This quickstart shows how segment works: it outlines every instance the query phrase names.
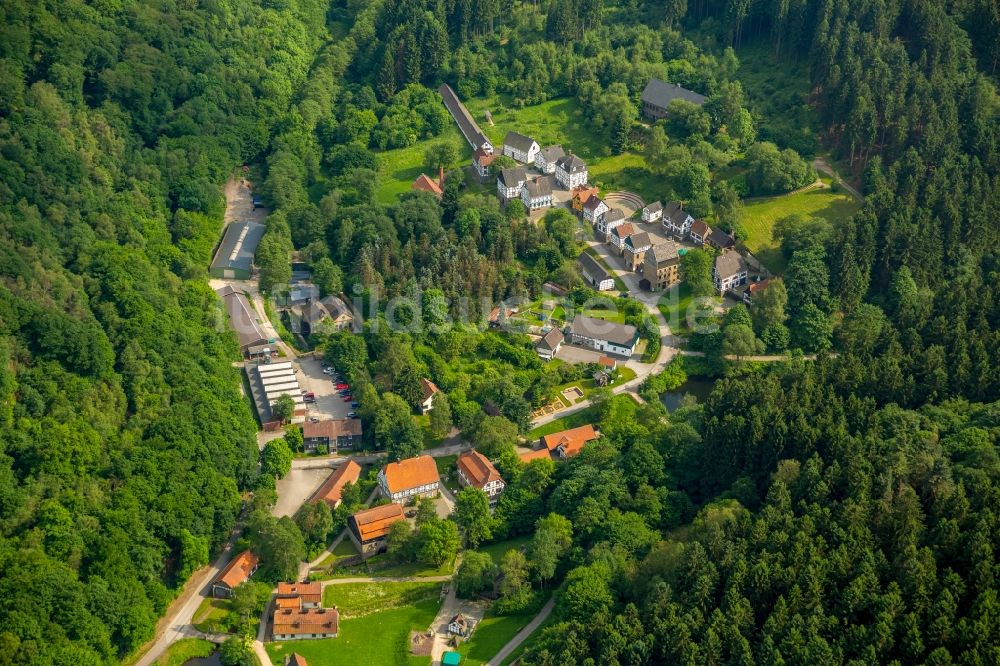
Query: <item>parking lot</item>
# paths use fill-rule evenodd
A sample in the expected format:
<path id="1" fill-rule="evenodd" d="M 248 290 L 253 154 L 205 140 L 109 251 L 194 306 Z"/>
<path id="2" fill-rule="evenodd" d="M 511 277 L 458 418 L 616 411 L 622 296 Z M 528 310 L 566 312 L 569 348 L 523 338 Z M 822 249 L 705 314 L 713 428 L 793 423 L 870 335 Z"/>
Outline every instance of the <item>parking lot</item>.
<path id="1" fill-rule="evenodd" d="M 309 417 L 314 417 L 320 419 L 346 419 L 349 412 L 353 411 L 349 402 L 345 402 L 339 394 L 331 377 L 322 373 L 322 359 L 317 357 L 305 356 L 298 358 L 300 383 L 304 392 L 313 392 L 316 398 L 316 402 L 307 404 L 309 411 Z"/>

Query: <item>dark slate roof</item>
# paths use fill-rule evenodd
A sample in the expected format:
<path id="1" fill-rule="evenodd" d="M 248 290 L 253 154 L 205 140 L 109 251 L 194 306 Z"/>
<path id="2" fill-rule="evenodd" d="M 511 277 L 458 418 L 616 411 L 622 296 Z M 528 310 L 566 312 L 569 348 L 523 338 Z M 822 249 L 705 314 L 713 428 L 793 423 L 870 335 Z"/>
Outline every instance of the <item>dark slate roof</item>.
<path id="1" fill-rule="evenodd" d="M 623 220 L 626 218 L 625 214 L 623 210 L 619 208 L 612 208 L 604 215 L 604 222 L 606 226 L 609 222 L 614 222 L 619 220 Z"/>
<path id="2" fill-rule="evenodd" d="M 584 209 L 593 211 L 597 209 L 602 203 L 607 205 L 602 199 L 597 196 L 591 196 L 584 204 Z"/>
<path id="3" fill-rule="evenodd" d="M 540 177 L 532 180 L 528 180 L 525 185 L 529 198 L 533 199 L 552 195 L 552 183 L 550 178 L 546 177 Z"/>
<path id="4" fill-rule="evenodd" d="M 708 240 L 708 242 L 720 248 L 725 248 L 732 247 L 736 244 L 734 238 L 720 229 L 716 228 L 711 231 Z"/>
<path id="5" fill-rule="evenodd" d="M 599 319 L 579 315 L 574 318 L 571 327 L 571 332 L 576 335 L 603 340 L 617 345 L 630 346 L 634 344 L 638 337 L 638 332 L 635 326 L 620 324 Z"/>
<path id="6" fill-rule="evenodd" d="M 664 218 L 674 223 L 675 226 L 682 226 L 682 223 L 686 220 L 689 215 L 683 208 L 683 204 L 679 202 L 670 202 L 666 207 L 664 213 Z"/>
<path id="7" fill-rule="evenodd" d="M 217 291 L 222 299 L 229 316 L 231 325 L 237 335 L 241 348 L 267 344 L 268 340 L 257 323 L 257 316 L 244 295 L 228 285 Z"/>
<path id="8" fill-rule="evenodd" d="M 577 173 L 586 170 L 586 166 L 582 159 L 575 155 L 570 154 L 562 157 L 556 161 L 556 165 L 568 173 Z"/>
<path id="9" fill-rule="evenodd" d="M 504 146 L 509 146 L 516 150 L 526 153 L 528 153 L 534 141 L 531 137 L 526 136 L 514 131 L 509 131 L 505 137 L 504 142 Z"/>
<path id="10" fill-rule="evenodd" d="M 446 107 L 453 117 L 463 135 L 473 148 L 479 148 L 486 144 L 492 145 L 450 86 L 444 84 L 437 89 Z"/>
<path id="11" fill-rule="evenodd" d="M 631 248 L 638 250 L 649 247 L 650 245 L 650 241 L 648 233 L 644 232 L 633 234 L 625 239 L 625 245 Z"/>
<path id="12" fill-rule="evenodd" d="M 590 255 L 585 252 L 578 257 L 578 262 L 582 270 L 594 280 L 599 283 L 611 277 L 607 271 Z"/>
<path id="13" fill-rule="evenodd" d="M 748 270 L 746 262 L 738 252 L 730 251 L 719 255 L 715 260 L 715 270 L 720 279 L 725 279 L 733 276 Z"/>
<path id="14" fill-rule="evenodd" d="M 502 169 L 499 176 L 499 180 L 507 187 L 516 187 L 518 183 L 522 183 L 527 180 L 526 170 L 522 167 L 512 167 L 510 168 Z"/>
<path id="15" fill-rule="evenodd" d="M 707 98 L 701 94 L 691 91 L 674 84 L 667 83 L 654 77 L 647 84 L 641 96 L 641 101 L 665 109 L 674 99 L 682 99 L 697 105 L 703 105 Z"/>
<path id="16" fill-rule="evenodd" d="M 676 243 L 670 240 L 655 245 L 646 253 L 647 261 L 650 256 L 657 266 L 665 264 L 676 263 L 679 261 L 679 256 Z"/>
<path id="17" fill-rule="evenodd" d="M 250 270 L 256 249 L 265 231 L 265 226 L 249 221 L 243 222 L 234 222 L 228 225 L 221 243 L 212 262 L 212 268 Z"/>
<path id="18" fill-rule="evenodd" d="M 556 347 L 564 341 L 564 336 L 559 328 L 553 328 L 541 338 L 536 345 L 536 348 L 545 349 L 551 351 L 556 349 Z"/>
<path id="19" fill-rule="evenodd" d="M 543 159 L 546 163 L 554 162 L 565 155 L 565 153 L 561 145 L 552 145 L 540 151 Z"/>
<path id="20" fill-rule="evenodd" d="M 650 213 L 653 213 L 662 210 L 662 203 L 659 201 L 655 201 L 645 206 L 644 210 Z"/>

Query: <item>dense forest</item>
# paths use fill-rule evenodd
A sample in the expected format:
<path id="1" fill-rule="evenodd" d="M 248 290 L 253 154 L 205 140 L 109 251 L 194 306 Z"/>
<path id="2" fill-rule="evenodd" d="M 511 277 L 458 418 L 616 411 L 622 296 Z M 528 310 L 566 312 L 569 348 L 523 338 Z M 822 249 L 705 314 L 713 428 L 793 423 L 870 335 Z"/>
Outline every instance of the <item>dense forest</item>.
<path id="1" fill-rule="evenodd" d="M 266 524 L 275 468 L 288 464 L 284 442 L 266 450 L 260 473 L 251 410 L 240 394 L 236 344 L 208 287 L 206 268 L 222 222 L 221 184 L 243 163 L 257 164 L 270 213 L 257 257 L 262 288 L 276 292 L 290 278 L 289 251 L 309 261 L 323 293 L 347 292 L 378 324 L 385 297 L 414 294 L 421 305 L 404 331 L 375 326 L 315 341 L 353 385 L 369 443 L 400 459 L 421 450 L 424 436 L 411 417 L 422 377 L 432 377 L 446 394 L 429 425 L 437 435 L 455 426 L 496 464 L 510 484 L 493 518 L 470 509 L 457 519 L 467 543 L 532 534 L 527 558 L 506 560 L 499 607 L 519 612 L 555 588 L 555 620 L 523 658 L 529 664 L 991 664 L 1000 662 L 1000 485 L 1000 231 L 1000 108 L 996 93 L 1000 26 L 991 0 L 613 0 L 452 1 L 185 0 L 0 2 L 0 600 L 0 664 L 113 664 L 146 641 L 181 583 L 226 541 L 250 492 L 249 535 L 269 534 L 266 578 L 283 577 L 344 522 L 344 513 Z M 565 286 L 577 305 L 592 295 L 575 274 L 575 219 L 555 212 L 536 225 L 449 170 L 441 201 L 419 192 L 380 204 L 381 153 L 440 137 L 451 121 L 434 90 L 445 81 L 465 99 L 501 95 L 513 109 L 569 97 L 609 154 L 640 153 L 665 190 L 740 237 L 739 198 L 788 191 L 816 178 L 805 158 L 825 149 L 847 167 L 867 196 L 862 210 L 844 225 L 793 219 L 779 233 L 788 268 L 769 298 L 728 315 L 720 332 L 692 336 L 691 346 L 709 353 L 697 370 L 723 376 L 707 401 L 668 414 L 655 398 L 667 375 L 647 382 L 648 405 L 599 396 L 596 418 L 604 437 L 569 464 L 520 463 L 512 448 L 553 386 L 582 377 L 588 368 L 540 363 L 526 337 L 445 325 L 463 307 L 479 319 L 502 298 L 539 295 L 546 280 Z M 774 68 L 807 72 L 807 102 L 741 84 L 739 53 L 762 47 Z M 675 105 L 667 122 L 639 124 L 637 98 L 651 75 L 704 92 L 705 107 Z M 746 331 L 753 346 L 819 352 L 818 361 L 743 367 L 720 357 Z M 691 284 L 707 281 L 708 255 L 692 252 L 682 270 Z M 618 301 L 653 346 L 659 336 L 641 307 Z M 407 537 L 417 550 L 435 529 L 452 542 L 452 531 L 434 526 Z M 427 171 L 458 163 L 429 150 Z M 817 131 L 788 122 L 806 116 Z M 732 165 L 745 175 L 720 177 Z"/>

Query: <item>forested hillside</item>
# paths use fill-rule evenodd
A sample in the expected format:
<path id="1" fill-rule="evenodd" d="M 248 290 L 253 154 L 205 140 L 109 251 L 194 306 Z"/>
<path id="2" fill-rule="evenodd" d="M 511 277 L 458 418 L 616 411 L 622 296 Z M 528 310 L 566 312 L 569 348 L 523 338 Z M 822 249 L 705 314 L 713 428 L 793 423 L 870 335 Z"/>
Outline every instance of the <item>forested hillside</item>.
<path id="1" fill-rule="evenodd" d="M 222 223 L 220 186 L 234 167 L 259 155 L 311 62 L 312 50 L 324 36 L 324 3 L 296 2 L 297 11 L 265 9 L 250 1 L 197 3 L 166 0 L 103 2 L 11 0 L 0 4 L 0 595 L 0 662 L 28 664 L 110 664 L 148 639 L 177 586 L 227 538 L 240 509 L 241 493 L 255 483 L 257 456 L 253 417 L 239 393 L 235 346 L 206 281 L 205 269 Z"/>

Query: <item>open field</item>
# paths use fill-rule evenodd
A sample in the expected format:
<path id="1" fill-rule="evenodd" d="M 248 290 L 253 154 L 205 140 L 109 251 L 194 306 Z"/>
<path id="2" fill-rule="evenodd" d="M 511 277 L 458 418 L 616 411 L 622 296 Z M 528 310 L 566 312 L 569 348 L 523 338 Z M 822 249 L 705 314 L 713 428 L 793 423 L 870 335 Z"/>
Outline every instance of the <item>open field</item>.
<path id="1" fill-rule="evenodd" d="M 281 643 L 268 643 L 265 647 L 274 664 L 283 664 L 286 656 L 292 652 L 302 655 L 310 666 L 357 666 L 376 663 L 381 666 L 413 666 L 417 664 L 425 665 L 429 663 L 428 657 L 414 657 L 409 654 L 407 645 L 410 630 L 426 630 L 433 620 L 439 607 L 438 599 L 432 598 L 398 608 L 376 612 L 361 618 L 341 619 L 339 635 L 334 639 L 292 641 Z"/>
<path id="2" fill-rule="evenodd" d="M 414 577 L 445 576 L 453 573 L 454 560 L 447 562 L 439 567 L 435 567 L 417 562 L 395 564 L 388 555 L 383 554 L 374 557 L 361 564 L 346 568 L 335 569 L 329 573 L 312 576 L 316 580 L 326 580 L 336 578 L 346 578 L 363 576 L 380 577 Z"/>
<path id="3" fill-rule="evenodd" d="M 502 558 L 507 551 L 519 549 L 530 541 L 532 538 L 526 535 L 517 537 L 493 544 L 483 545 L 478 548 L 478 552 L 486 553 L 490 555 L 496 564 L 499 565 Z"/>
<path id="4" fill-rule="evenodd" d="M 776 222 L 781 219 L 793 215 L 802 215 L 810 217 L 821 217 L 835 224 L 846 220 L 860 208 L 860 204 L 849 194 L 844 191 L 834 192 L 828 187 L 791 194 L 759 199 L 746 200 L 743 224 L 749 234 L 746 245 L 772 272 L 781 273 L 785 267 L 785 260 L 779 251 L 773 235 L 773 229 Z M 824 183 L 829 186 L 829 180 L 824 179 Z"/>
<path id="5" fill-rule="evenodd" d="M 461 644 L 458 649 L 459 653 L 463 655 L 462 663 L 471 666 L 475 666 L 486 663 L 494 656 L 533 618 L 537 611 L 524 614 L 505 616 L 495 616 L 488 613 L 478 625 L 469 640 Z"/>
<path id="6" fill-rule="evenodd" d="M 204 598 L 193 617 L 193 626 L 200 631 L 207 633 L 218 633 L 224 630 L 222 624 L 228 617 L 231 611 L 231 602 L 227 599 Z"/>
<path id="7" fill-rule="evenodd" d="M 449 115 L 449 122 L 440 136 L 420 141 L 408 147 L 376 152 L 380 163 L 379 178 L 380 182 L 376 197 L 381 204 L 394 204 L 399 195 L 409 191 L 414 180 L 422 173 L 429 172 L 424 162 L 424 154 L 429 146 L 442 142 L 451 142 L 459 148 L 459 159 L 455 166 L 467 164 L 471 159 L 471 151 Z M 427 173 L 436 178 L 437 174 Z"/>
<path id="8" fill-rule="evenodd" d="M 322 604 L 326 607 L 336 607 L 340 610 L 342 617 L 355 617 L 367 615 L 373 612 L 408 605 L 430 598 L 437 598 L 441 588 L 441 583 L 405 582 L 385 582 L 383 583 L 348 583 L 341 585 L 330 585 L 324 591 Z"/>
<path id="9" fill-rule="evenodd" d="M 190 659 L 207 657 L 215 651 L 216 647 L 211 641 L 195 638 L 184 638 L 170 645 L 167 650 L 156 662 L 156 666 L 181 666 Z"/>

